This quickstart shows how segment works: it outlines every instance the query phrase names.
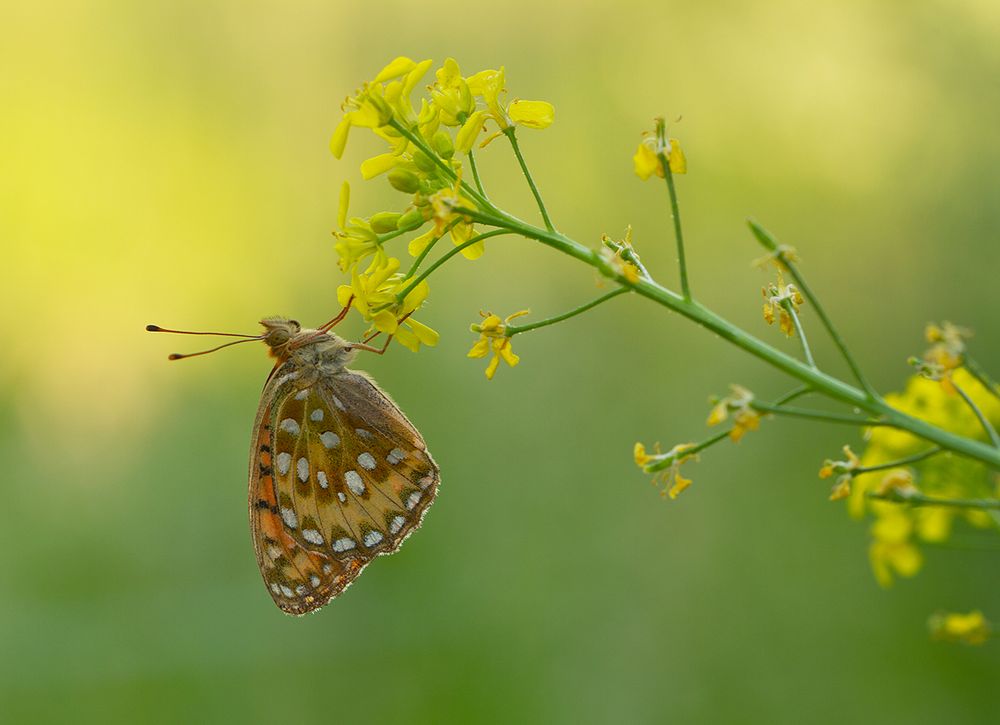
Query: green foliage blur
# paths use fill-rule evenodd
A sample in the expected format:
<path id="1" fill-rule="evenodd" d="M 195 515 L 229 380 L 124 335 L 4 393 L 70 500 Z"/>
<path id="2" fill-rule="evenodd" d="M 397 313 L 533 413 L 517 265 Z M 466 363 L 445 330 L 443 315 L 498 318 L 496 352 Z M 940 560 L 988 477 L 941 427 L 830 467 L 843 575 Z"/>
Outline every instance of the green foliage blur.
<path id="1" fill-rule="evenodd" d="M 65 2 L 0 9 L 0 226 L 5 354 L 0 359 L 0 553 L 0 719 L 6 722 L 259 722 L 281 720 L 358 722 L 984 722 L 994 718 L 998 643 L 974 649 L 929 640 L 924 623 L 932 611 L 979 609 L 1000 620 L 995 536 L 969 529 L 928 552 L 922 575 L 881 590 L 868 568 L 866 527 L 829 502 L 817 467 L 858 436 L 848 429 L 769 420 L 737 446 L 719 446 L 685 471 L 695 482 L 678 501 L 663 501 L 631 460 L 635 440 L 677 442 L 703 438 L 708 397 L 736 381 L 766 395 L 785 390 L 779 374 L 643 300 L 623 297 L 573 321 L 516 338 L 521 364 L 486 382 L 481 362 L 465 359 L 479 309 L 557 314 L 596 295 L 598 279 L 566 258 L 514 237 L 489 243 L 485 257 L 443 270 L 423 318 L 443 335 L 439 347 L 360 360 L 418 424 L 443 472 L 441 494 L 421 529 L 396 556 L 378 560 L 341 599 L 304 620 L 285 617 L 270 602 L 256 569 L 246 521 L 246 460 L 257 397 L 269 367 L 261 346 L 168 365 L 166 353 L 197 349 L 198 339 L 147 336 L 143 324 L 251 332 L 264 314 L 287 314 L 312 325 L 330 318 L 341 277 L 332 247 L 340 182 L 353 181 L 352 213 L 384 209 L 399 198 L 386 184 L 355 184 L 363 143 L 336 162 L 327 150 L 341 100 L 394 56 L 457 58 L 467 70 L 505 65 L 512 94 L 553 102 L 557 122 L 542 134 L 521 133 L 522 146 L 558 227 L 594 244 L 632 224 L 643 261 L 663 280 L 676 280 L 665 194 L 633 176 L 631 154 L 652 116 L 684 117 L 670 132 L 683 140 L 690 173 L 679 179 L 692 286 L 699 297 L 754 333 L 795 349 L 760 319 L 761 274 L 749 265 L 759 253 L 742 220 L 751 213 L 800 252 L 805 272 L 879 389 L 900 388 L 928 320 L 949 319 L 976 330 L 975 357 L 1000 374 L 996 300 L 1000 102 L 993 88 L 1000 68 L 1000 10 L 993 2 L 622 2 L 510 2 L 477 7 L 440 2 Z M 509 150 L 496 143 L 478 157 L 491 195 L 527 217 L 534 211 Z"/>

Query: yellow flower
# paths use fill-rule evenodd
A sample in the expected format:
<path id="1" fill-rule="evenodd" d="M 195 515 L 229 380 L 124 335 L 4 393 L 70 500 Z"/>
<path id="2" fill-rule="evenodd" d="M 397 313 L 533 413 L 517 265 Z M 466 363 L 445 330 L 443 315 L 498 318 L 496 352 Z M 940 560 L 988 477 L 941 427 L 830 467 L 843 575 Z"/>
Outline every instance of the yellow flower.
<path id="1" fill-rule="evenodd" d="M 358 218 L 351 218 L 348 223 L 339 231 L 334 232 L 337 240 L 333 246 L 339 257 L 339 266 L 341 270 L 346 272 L 360 262 L 374 255 L 377 261 L 385 261 L 385 254 L 369 221 Z"/>
<path id="2" fill-rule="evenodd" d="M 795 334 L 795 327 L 791 312 L 798 310 L 799 306 L 803 304 L 804 300 L 800 292 L 794 284 L 785 284 L 779 268 L 777 283 L 771 283 L 766 287 L 762 288 L 762 293 L 765 299 L 763 310 L 763 316 L 768 325 L 773 324 L 777 312 L 780 328 L 789 338 Z"/>
<path id="3" fill-rule="evenodd" d="M 519 362 L 519 356 L 512 352 L 510 338 L 507 334 L 506 326 L 514 319 L 529 314 L 529 310 L 521 310 L 510 315 L 503 320 L 493 313 L 480 312 L 483 319 L 482 323 L 470 325 L 471 331 L 479 333 L 481 338 L 472 346 L 467 356 L 471 358 L 482 358 L 493 355 L 485 371 L 486 377 L 491 380 L 495 374 L 501 359 L 511 367 L 516 366 Z"/>
<path id="4" fill-rule="evenodd" d="M 893 584 L 893 574 L 905 577 L 912 577 L 918 572 L 923 563 L 922 554 L 912 541 L 913 525 L 911 520 L 903 510 L 896 507 L 894 511 L 890 511 L 876 520 L 871 528 L 873 539 L 869 548 L 869 556 L 875 578 L 881 586 L 887 587 Z"/>
<path id="5" fill-rule="evenodd" d="M 853 475 L 854 471 L 860 466 L 860 460 L 847 444 L 843 448 L 846 460 L 842 461 L 827 459 L 820 470 L 819 477 L 822 479 L 828 478 L 835 474 L 849 474 Z"/>
<path id="6" fill-rule="evenodd" d="M 917 491 L 912 474 L 908 469 L 893 469 L 883 477 L 880 483 L 874 491 L 879 495 L 884 495 L 895 492 L 904 497 L 908 494 Z"/>
<path id="7" fill-rule="evenodd" d="M 448 126 L 461 126 L 462 119 L 469 115 L 475 109 L 475 102 L 468 83 L 461 75 L 458 63 L 452 58 L 447 58 L 440 69 L 436 70 L 436 81 L 431 90 L 432 102 L 440 112 L 441 122 Z"/>
<path id="8" fill-rule="evenodd" d="M 545 129 L 554 122 L 554 107 L 550 103 L 542 101 L 531 101 L 518 99 L 512 102 L 507 108 L 509 119 L 516 124 L 535 129 Z"/>
<path id="9" fill-rule="evenodd" d="M 665 171 L 660 160 L 660 154 L 666 157 L 670 171 L 674 174 L 686 174 L 686 159 L 678 139 L 665 137 L 665 126 L 662 119 L 656 119 L 657 131 L 652 133 L 646 132 L 633 157 L 634 171 L 641 179 L 646 180 L 655 175 L 661 178 L 665 178 Z"/>
<path id="10" fill-rule="evenodd" d="M 972 331 L 946 321 L 940 326 L 933 323 L 928 324 L 925 330 L 925 337 L 932 345 L 925 353 L 924 358 L 927 363 L 937 369 L 939 377 L 942 381 L 947 380 L 945 387 L 953 389 L 950 378 L 950 373 L 961 366 L 964 362 L 966 348 L 965 340 L 972 336 Z"/>
<path id="11" fill-rule="evenodd" d="M 414 352 L 422 345 L 435 346 L 440 338 L 437 332 L 413 319 L 412 315 L 424 303 L 429 290 L 426 280 L 407 293 L 401 302 L 397 297 L 410 282 L 398 270 L 401 262 L 395 258 L 380 259 L 376 257 L 366 271 L 360 273 L 354 268 L 350 285 L 341 285 L 336 292 L 340 305 L 351 304 L 371 326 L 372 330 L 392 335 L 396 341 Z"/>
<path id="12" fill-rule="evenodd" d="M 736 384 L 730 386 L 731 394 L 715 402 L 706 422 L 710 426 L 716 425 L 728 419 L 732 415 L 733 425 L 729 432 L 730 439 L 734 442 L 739 442 L 746 432 L 758 430 L 760 421 L 760 415 L 752 406 L 754 396 L 752 392 Z"/>
<path id="13" fill-rule="evenodd" d="M 647 454 L 645 446 L 640 442 L 636 442 L 633 451 L 635 463 L 638 467 L 642 468 L 650 462 L 655 460 L 657 457 Z"/>
<path id="14" fill-rule="evenodd" d="M 478 72 L 466 79 L 468 89 L 475 98 L 481 99 L 486 108 L 472 114 L 463 127 L 463 143 L 457 143 L 456 146 L 471 149 L 483 126 L 483 121 L 489 118 L 497 124 L 498 130 L 481 143 L 481 147 L 486 146 L 506 129 L 514 125 L 537 129 L 545 129 L 554 122 L 554 107 L 547 102 L 517 99 L 505 106 L 502 96 L 506 93 L 505 78 L 505 71 L 502 66 L 499 70 L 489 69 Z"/>
<path id="15" fill-rule="evenodd" d="M 353 96 L 346 99 L 342 107 L 344 115 L 334 132 L 330 144 L 333 155 L 339 159 L 343 154 L 352 126 L 370 128 L 394 145 L 394 151 L 401 152 L 406 145 L 405 141 L 385 129 L 394 119 L 407 126 L 417 124 L 417 115 L 412 106 L 410 98 L 412 91 L 433 63 L 428 59 L 418 63 L 406 57 L 398 57 L 385 66 L 373 80 L 364 84 Z M 379 163 L 388 163 L 384 158 Z"/>
<path id="16" fill-rule="evenodd" d="M 430 197 L 430 202 L 432 210 L 436 234 L 440 236 L 447 230 L 456 246 L 470 240 L 476 234 L 473 222 L 455 209 L 459 207 L 466 208 L 475 208 L 475 204 L 461 195 L 459 191 L 460 178 L 453 187 L 441 189 Z M 471 260 L 478 259 L 485 252 L 485 240 L 481 240 L 463 249 L 461 253 L 465 257 Z"/>
<path id="17" fill-rule="evenodd" d="M 647 456 L 646 466 L 649 462 L 669 462 L 669 467 L 655 475 L 652 480 L 653 485 L 662 485 L 661 496 L 669 497 L 672 501 L 691 485 L 692 480 L 680 475 L 680 467 L 689 460 L 697 460 L 697 455 L 685 453 L 695 447 L 693 443 L 683 443 L 675 446 L 665 454 L 659 453 L 657 445 L 657 456 Z M 637 443 L 635 452 L 637 465 L 640 460 L 639 452 L 645 453 L 644 447 Z"/>
<path id="18" fill-rule="evenodd" d="M 851 485 L 852 477 L 846 474 L 839 477 L 838 478 L 836 483 L 832 489 L 829 498 L 830 501 L 836 501 L 848 498 L 851 493 Z"/>
<path id="19" fill-rule="evenodd" d="M 980 610 L 974 610 L 966 614 L 941 612 L 933 615 L 928 621 L 928 626 L 932 637 L 936 639 L 963 643 L 971 645 L 980 645 L 986 642 L 992 635 L 992 627 Z"/>
<path id="20" fill-rule="evenodd" d="M 830 493 L 829 501 L 837 501 L 850 497 L 851 491 L 851 483 L 856 471 L 860 465 L 860 460 L 846 444 L 843 448 L 847 460 L 841 461 L 827 459 L 819 472 L 819 477 L 823 479 L 828 478 L 836 474 L 840 474 Z"/>

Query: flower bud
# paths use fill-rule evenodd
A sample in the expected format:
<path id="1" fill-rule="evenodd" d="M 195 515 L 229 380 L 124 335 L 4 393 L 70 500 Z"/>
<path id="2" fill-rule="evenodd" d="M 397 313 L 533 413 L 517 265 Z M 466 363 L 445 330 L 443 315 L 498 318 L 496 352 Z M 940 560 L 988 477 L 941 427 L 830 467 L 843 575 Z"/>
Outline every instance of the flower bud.
<path id="1" fill-rule="evenodd" d="M 411 208 L 400 217 L 397 222 L 397 229 L 405 229 L 413 227 L 422 223 L 425 219 L 423 212 L 417 208 Z"/>
<path id="2" fill-rule="evenodd" d="M 426 173 L 432 172 L 436 167 L 434 161 L 426 154 L 418 149 L 413 151 L 413 160 L 418 169 Z"/>
<path id="3" fill-rule="evenodd" d="M 394 212 L 380 212 L 373 215 L 370 220 L 371 227 L 377 234 L 382 234 L 394 231 L 398 228 L 398 224 L 401 214 Z"/>
<path id="4" fill-rule="evenodd" d="M 442 158 L 449 159 L 454 155 L 454 146 L 450 134 L 443 130 L 438 130 L 431 139 L 431 146 Z"/>
<path id="5" fill-rule="evenodd" d="M 418 176 L 412 172 L 398 167 L 389 172 L 388 177 L 389 183 L 396 189 L 405 193 L 417 193 L 420 189 L 420 180 Z"/>

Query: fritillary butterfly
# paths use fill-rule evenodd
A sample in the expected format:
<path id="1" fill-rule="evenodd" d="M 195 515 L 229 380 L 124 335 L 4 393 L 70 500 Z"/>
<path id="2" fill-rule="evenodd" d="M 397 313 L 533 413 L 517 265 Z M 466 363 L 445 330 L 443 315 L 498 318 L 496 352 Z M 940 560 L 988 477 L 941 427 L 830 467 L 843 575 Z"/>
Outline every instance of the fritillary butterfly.
<path id="1" fill-rule="evenodd" d="M 350 343 L 328 331 L 343 315 L 316 330 L 303 330 L 296 321 L 277 317 L 261 320 L 265 333 L 238 341 L 263 340 L 277 361 L 264 387 L 254 425 L 249 468 L 249 518 L 257 562 L 269 595 L 283 612 L 299 615 L 319 609 L 345 590 L 376 556 L 394 553 L 421 522 L 436 495 L 440 476 L 422 437 L 398 407 L 366 374 L 346 369 L 357 348 L 378 351 L 362 343 Z M 177 332 L 150 325 L 149 331 Z M 171 355 L 175 360 L 189 355 Z"/>

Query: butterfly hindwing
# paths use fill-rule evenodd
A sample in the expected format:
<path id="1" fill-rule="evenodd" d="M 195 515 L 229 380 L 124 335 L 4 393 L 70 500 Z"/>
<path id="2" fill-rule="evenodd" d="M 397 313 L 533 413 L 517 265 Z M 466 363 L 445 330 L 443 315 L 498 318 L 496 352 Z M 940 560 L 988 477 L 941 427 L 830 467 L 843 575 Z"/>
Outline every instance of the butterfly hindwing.
<path id="1" fill-rule="evenodd" d="M 439 475 L 421 436 L 386 395 L 365 376 L 344 370 L 330 376 L 301 380 L 295 366 L 288 361 L 277 369 L 265 389 L 260 406 L 250 472 L 250 516 L 258 563 L 273 600 L 285 612 L 300 614 L 319 608 L 343 591 L 377 555 L 395 551 L 418 524 L 435 496 Z"/>
<path id="2" fill-rule="evenodd" d="M 395 404 L 367 376 L 351 371 L 345 371 L 321 383 L 322 393 L 339 424 L 341 470 L 336 495 L 347 526 L 358 549 L 368 555 L 395 551 L 420 522 L 436 493 L 439 471 L 426 449 L 424 440 Z"/>

